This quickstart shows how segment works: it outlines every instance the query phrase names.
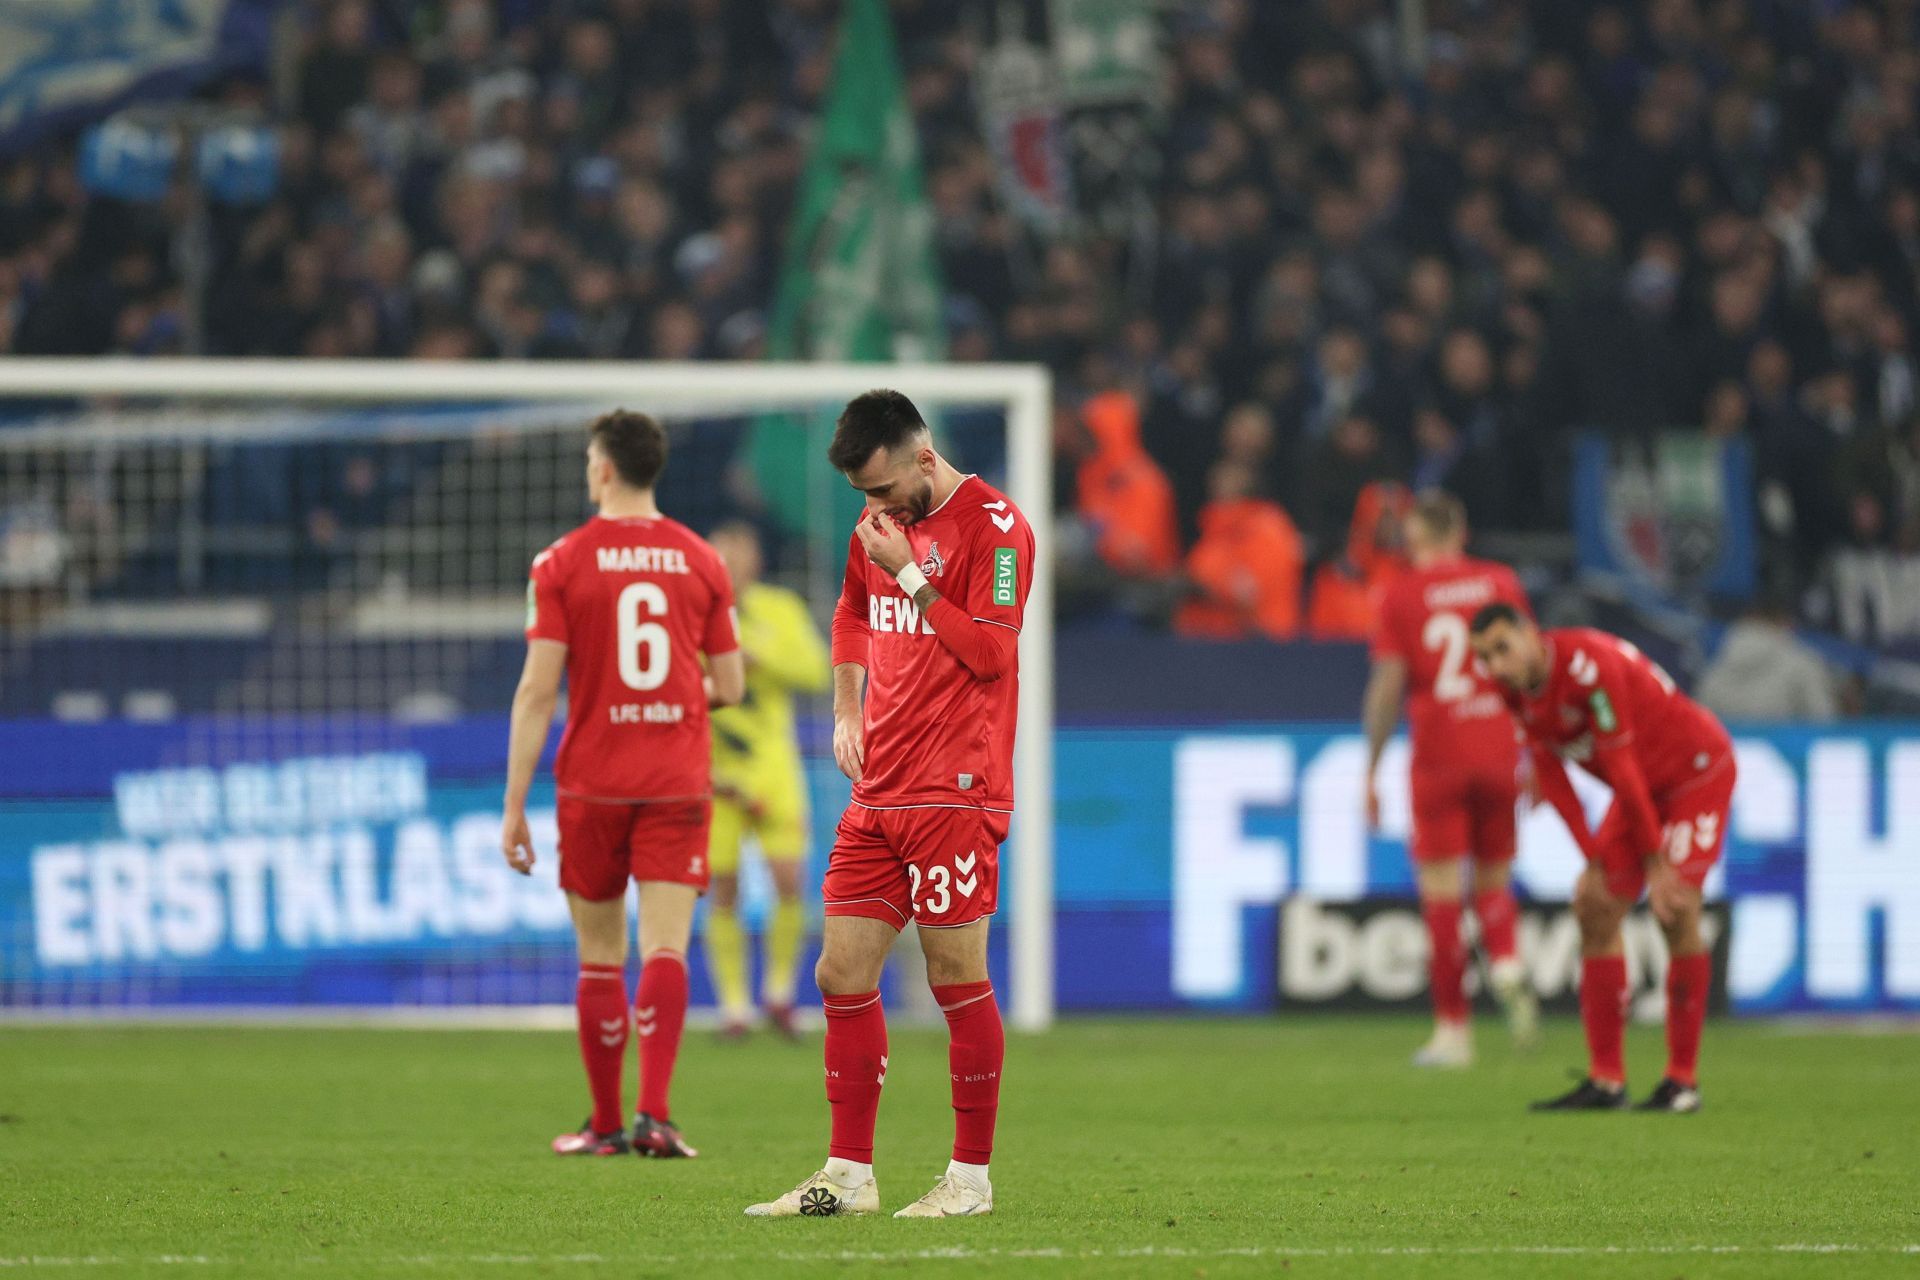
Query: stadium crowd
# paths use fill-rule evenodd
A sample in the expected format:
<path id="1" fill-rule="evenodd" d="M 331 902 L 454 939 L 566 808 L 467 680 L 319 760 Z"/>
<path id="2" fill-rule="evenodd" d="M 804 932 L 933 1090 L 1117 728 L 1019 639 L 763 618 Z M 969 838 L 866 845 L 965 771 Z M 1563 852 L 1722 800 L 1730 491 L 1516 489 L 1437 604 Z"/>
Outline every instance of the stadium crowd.
<path id="1" fill-rule="evenodd" d="M 1835 551 L 1920 551 L 1920 376 L 1912 344 L 1920 310 L 1920 4 L 1667 0 L 1608 6 L 1541 0 L 1432 0 L 1422 66 L 1404 64 L 1390 0 L 1187 4 L 1171 15 L 1151 289 L 1125 291 L 1127 243 L 1095 234 L 1034 245 L 1001 205 L 971 100 L 972 6 L 900 0 L 892 5 L 936 221 L 953 358 L 1045 360 L 1061 379 L 1062 506 L 1080 511 L 1096 554 L 1120 578 L 1197 584 L 1175 621 L 1196 634 L 1351 634 L 1373 574 L 1391 567 L 1393 516 L 1407 488 L 1444 484 L 1464 496 L 1477 529 L 1565 527 L 1569 439 L 1577 427 L 1638 439 L 1678 424 L 1752 442 L 1762 528 L 1777 586 L 1803 587 Z M 235 79 L 214 92 L 279 120 L 282 180 L 264 204 L 215 208 L 204 346 L 213 355 L 754 359 L 763 354 L 775 274 L 815 111 L 829 85 L 837 5 L 828 0 L 338 0 L 316 7 L 274 84 Z M 174 353 L 189 330 L 174 255 L 180 202 L 141 206 L 87 197 L 70 146 L 0 160 L 0 353 Z"/>

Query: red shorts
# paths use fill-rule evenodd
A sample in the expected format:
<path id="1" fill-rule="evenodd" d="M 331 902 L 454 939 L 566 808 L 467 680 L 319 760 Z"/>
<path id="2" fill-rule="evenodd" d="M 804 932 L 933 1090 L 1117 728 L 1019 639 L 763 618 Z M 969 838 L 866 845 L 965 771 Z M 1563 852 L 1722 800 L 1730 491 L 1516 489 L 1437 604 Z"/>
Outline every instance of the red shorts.
<path id="1" fill-rule="evenodd" d="M 1512 861 L 1516 851 L 1516 814 L 1519 787 L 1511 769 L 1501 772 L 1443 773 L 1415 768 L 1411 774 L 1412 836 L 1408 848 L 1415 863 L 1468 857 L 1478 864 L 1499 864 Z"/>
<path id="2" fill-rule="evenodd" d="M 1687 882 L 1699 888 L 1722 853 L 1737 774 L 1733 759 L 1729 756 L 1708 774 L 1655 801 L 1655 811 L 1662 826 L 1659 851 Z M 1594 837 L 1596 859 L 1610 894 L 1627 901 L 1637 901 L 1645 886 L 1644 859 L 1650 851 L 1635 847 L 1618 804 L 1611 806 Z"/>
<path id="3" fill-rule="evenodd" d="M 637 803 L 597 802 L 563 795 L 558 798 L 559 880 L 562 889 L 590 901 L 605 901 L 623 896 L 629 881 L 660 881 L 689 885 L 703 892 L 709 883 L 708 848 L 711 802 L 708 798 Z"/>
<path id="4" fill-rule="evenodd" d="M 1010 814 L 966 807 L 928 806 L 881 810 L 852 803 L 846 809 L 838 825 L 822 892 L 827 916 L 858 916 L 881 920 L 900 929 L 911 921 L 927 927 L 957 927 L 991 916 L 997 908 L 999 846 L 1008 835 Z"/>

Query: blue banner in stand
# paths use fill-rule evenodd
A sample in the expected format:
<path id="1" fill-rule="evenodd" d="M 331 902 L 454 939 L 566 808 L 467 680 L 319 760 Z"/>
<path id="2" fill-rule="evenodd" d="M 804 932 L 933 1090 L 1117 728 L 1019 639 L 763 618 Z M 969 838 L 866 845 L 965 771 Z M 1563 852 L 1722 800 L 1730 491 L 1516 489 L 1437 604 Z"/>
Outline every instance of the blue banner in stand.
<path id="1" fill-rule="evenodd" d="M 497 849 L 503 716 L 430 727 L 357 720 L 75 725 L 0 721 L 0 1004 L 12 1006 L 323 1005 L 562 1003 L 571 997 L 575 961 L 551 856 L 526 880 L 505 869 Z M 1363 740 L 1322 726 L 1062 729 L 1057 738 L 1056 955 L 1063 1010 L 1298 1007 L 1404 1002 L 1419 989 L 1424 938 L 1390 909 L 1411 902 L 1405 744 L 1390 747 L 1383 774 L 1383 829 L 1369 833 L 1362 820 Z M 1725 859 L 1707 887 L 1724 908 L 1727 997 L 1734 1012 L 1920 1011 L 1920 807 L 1895 798 L 1920 794 L 1920 722 L 1821 729 L 1742 727 L 1736 733 L 1741 775 Z M 1543 809 L 1523 817 L 1516 881 L 1529 903 L 1525 932 L 1536 987 L 1564 994 L 1578 965 L 1563 902 L 1580 862 L 1558 818 Z M 847 785 L 817 754 L 811 766 L 816 831 L 813 886 Z M 553 850 L 551 794 L 534 804 L 538 847 Z M 1651 930 L 1629 941 L 1659 963 Z M 696 1000 L 708 999 L 703 963 L 694 963 Z M 1595 814 L 1608 798 L 1596 783 L 1584 789 Z"/>
<path id="2" fill-rule="evenodd" d="M 1751 451 L 1744 441 L 1716 441 L 1699 432 L 1668 432 L 1649 442 L 1615 440 L 1593 433 L 1580 438 L 1575 450 L 1574 521 L 1581 568 L 1616 576 L 1641 589 L 1667 595 L 1709 594 L 1726 599 L 1746 599 L 1756 590 L 1757 570 Z"/>
<path id="3" fill-rule="evenodd" d="M 34 0 L 0 4 L 0 156 L 23 148 L 48 135 L 93 120 L 134 101 L 175 97 L 221 75 L 249 69 L 264 72 L 271 43 L 272 20 L 281 0 Z"/>

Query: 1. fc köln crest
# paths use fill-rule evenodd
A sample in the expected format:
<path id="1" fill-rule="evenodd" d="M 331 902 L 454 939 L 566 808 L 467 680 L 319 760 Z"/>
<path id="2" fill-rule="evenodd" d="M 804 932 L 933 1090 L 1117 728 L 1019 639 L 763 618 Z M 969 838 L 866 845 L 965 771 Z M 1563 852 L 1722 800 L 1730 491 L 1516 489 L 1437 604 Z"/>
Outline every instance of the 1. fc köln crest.
<path id="1" fill-rule="evenodd" d="M 937 539 L 930 544 L 928 551 L 919 566 L 922 572 L 930 579 L 939 577 L 943 574 L 946 562 L 939 552 Z"/>

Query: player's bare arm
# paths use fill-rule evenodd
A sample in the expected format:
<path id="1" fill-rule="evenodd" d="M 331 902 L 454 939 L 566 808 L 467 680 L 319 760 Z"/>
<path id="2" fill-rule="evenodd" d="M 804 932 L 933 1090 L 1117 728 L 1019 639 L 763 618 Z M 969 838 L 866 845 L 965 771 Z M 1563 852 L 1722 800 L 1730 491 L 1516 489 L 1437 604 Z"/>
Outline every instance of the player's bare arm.
<path id="1" fill-rule="evenodd" d="M 555 713 L 568 647 L 553 640 L 530 640 L 523 671 L 514 696 L 511 713 L 507 785 L 503 804 L 502 852 L 510 868 L 526 876 L 537 862 L 526 814 L 526 798 Z"/>
<path id="2" fill-rule="evenodd" d="M 1367 820 L 1370 827 L 1378 827 L 1380 820 L 1376 780 L 1379 764 L 1385 748 L 1399 719 L 1407 682 L 1407 668 L 1404 659 L 1383 656 L 1374 662 L 1363 699 L 1363 725 L 1368 744 L 1368 759 L 1365 794 Z"/>
<path id="3" fill-rule="evenodd" d="M 730 652 L 708 656 L 708 669 L 704 680 L 709 708 L 717 708 L 737 705 L 744 698 L 746 666 L 744 649 L 737 649 Z"/>
<path id="4" fill-rule="evenodd" d="M 862 696 L 865 668 L 859 663 L 843 662 L 833 667 L 833 714 L 834 720 L 833 747 L 836 763 L 844 775 L 854 782 L 859 782 L 863 774 L 865 758 Z"/>

